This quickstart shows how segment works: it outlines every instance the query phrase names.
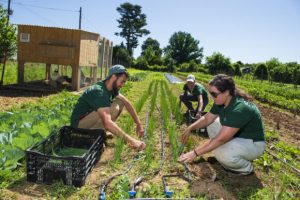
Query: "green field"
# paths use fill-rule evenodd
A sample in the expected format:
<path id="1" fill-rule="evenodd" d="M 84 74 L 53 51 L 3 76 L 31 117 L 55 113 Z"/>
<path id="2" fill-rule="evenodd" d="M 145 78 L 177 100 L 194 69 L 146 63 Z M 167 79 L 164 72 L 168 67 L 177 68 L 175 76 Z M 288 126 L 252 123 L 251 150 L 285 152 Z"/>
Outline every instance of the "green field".
<path id="1" fill-rule="evenodd" d="M 0 113 L 0 199 L 93 199 L 98 199 L 99 189 L 107 178 L 119 172 L 125 172 L 129 165 L 133 166 L 126 174 L 119 176 L 112 181 L 106 189 L 106 199 L 129 199 L 128 192 L 131 188 L 131 184 L 139 177 L 143 178 L 142 182 L 136 189 L 136 197 L 153 198 L 165 198 L 161 177 L 164 175 L 181 173 L 186 174 L 185 166 L 177 162 L 180 146 L 179 137 L 186 126 L 182 121 L 183 108 L 178 108 L 178 96 L 182 91 L 182 84 L 169 84 L 162 73 L 130 70 L 131 78 L 121 91 L 134 105 L 147 131 L 147 136 L 144 140 L 148 146 L 144 151 L 138 152 L 131 149 L 120 139 L 115 138 L 109 140 L 106 148 L 100 160 L 87 179 L 87 183 L 81 189 L 65 185 L 61 182 L 57 182 L 51 185 L 35 184 L 26 181 L 26 163 L 24 150 L 47 137 L 50 132 L 64 125 L 69 125 L 69 119 L 74 105 L 78 96 L 65 91 L 40 100 L 22 105 Z M 209 162 L 213 154 L 207 154 L 187 166 L 194 172 L 190 176 L 193 182 L 189 183 L 179 178 L 171 178 L 167 179 L 168 188 L 174 192 L 172 197 L 178 199 L 188 198 L 205 199 L 300 199 L 300 185 L 299 174 L 287 165 L 265 152 L 263 156 L 254 161 L 255 174 L 247 177 L 243 177 L 225 172 L 218 163 Z M 260 102 L 264 104 L 270 104 L 274 107 L 299 114 L 300 102 L 300 92 L 287 85 L 283 86 L 264 82 L 241 79 L 235 79 L 237 85 L 255 97 Z M 271 151 L 291 165 L 300 168 L 299 147 L 280 139 L 278 132 L 265 125 L 268 146 Z M 135 125 L 126 111 L 118 120 L 118 124 L 128 133 L 135 137 Z M 187 152 L 205 141 L 207 137 L 194 134 L 190 139 L 183 152 Z M 198 73 L 195 78 L 204 85 L 211 79 L 210 75 Z M 13 83 L 17 79 L 9 69 L 11 74 L 5 83 Z M 43 72 L 42 70 L 34 76 L 42 78 Z M 187 73 L 177 73 L 178 77 L 186 77 Z M 217 178 L 212 182 L 212 177 L 216 173 Z M 212 99 L 207 109 L 211 107 Z"/>

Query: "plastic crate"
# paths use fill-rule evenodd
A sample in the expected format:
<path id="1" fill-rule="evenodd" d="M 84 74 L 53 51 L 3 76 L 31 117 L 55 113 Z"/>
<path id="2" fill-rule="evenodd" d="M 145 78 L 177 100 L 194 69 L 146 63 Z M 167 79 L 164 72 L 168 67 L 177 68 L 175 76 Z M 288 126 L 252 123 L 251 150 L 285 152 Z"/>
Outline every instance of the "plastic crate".
<path id="1" fill-rule="evenodd" d="M 88 174 L 99 160 L 104 149 L 104 145 L 106 137 L 104 130 L 100 129 L 76 129 L 69 126 L 61 127 L 58 132 L 51 133 L 49 137 L 26 151 L 27 169 L 27 180 L 33 182 L 50 184 L 56 180 L 62 180 L 65 184 L 79 187 L 83 185 Z M 55 154 L 55 151 L 64 148 L 76 148 L 87 150 L 82 155 L 68 156 L 63 156 Z"/>
<path id="2" fill-rule="evenodd" d="M 194 111 L 188 110 L 185 114 L 185 118 L 187 126 L 191 125 L 193 123 L 199 119 L 195 118 L 196 114 L 196 111 Z M 207 130 L 206 128 L 203 128 L 195 130 L 196 133 L 206 135 L 207 137 Z M 203 112 L 202 110 L 201 115 L 202 116 L 204 115 L 208 112 Z"/>

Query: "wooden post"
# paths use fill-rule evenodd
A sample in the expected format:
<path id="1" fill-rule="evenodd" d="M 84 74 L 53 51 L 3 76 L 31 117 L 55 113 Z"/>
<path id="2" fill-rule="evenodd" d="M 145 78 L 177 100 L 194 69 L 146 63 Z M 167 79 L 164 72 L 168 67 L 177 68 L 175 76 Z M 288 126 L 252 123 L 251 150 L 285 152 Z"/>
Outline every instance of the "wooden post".
<path id="1" fill-rule="evenodd" d="M 94 67 L 93 70 L 93 79 L 92 80 L 94 85 L 97 81 L 97 67 Z"/>
<path id="2" fill-rule="evenodd" d="M 24 83 L 24 68 L 25 62 L 23 61 L 18 61 L 18 84 L 21 85 Z"/>
<path id="3" fill-rule="evenodd" d="M 109 62 L 109 66 L 110 68 L 113 64 L 112 62 L 113 52 L 113 42 L 110 42 L 110 53 Z"/>
<path id="4" fill-rule="evenodd" d="M 79 91 L 80 87 L 80 69 L 79 65 L 72 65 L 72 90 L 74 90 Z"/>
<path id="5" fill-rule="evenodd" d="M 51 78 L 50 72 L 51 66 L 51 64 L 47 63 L 46 66 L 46 76 L 45 74 L 46 80 L 50 80 Z"/>

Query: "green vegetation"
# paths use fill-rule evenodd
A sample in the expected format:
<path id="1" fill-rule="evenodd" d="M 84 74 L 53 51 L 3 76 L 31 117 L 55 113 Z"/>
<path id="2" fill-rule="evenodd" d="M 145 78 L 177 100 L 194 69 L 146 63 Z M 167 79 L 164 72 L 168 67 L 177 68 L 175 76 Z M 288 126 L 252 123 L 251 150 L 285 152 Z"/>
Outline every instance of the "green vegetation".
<path id="1" fill-rule="evenodd" d="M 162 73 L 144 72 L 136 70 L 129 70 L 133 76 L 146 76 L 138 81 L 128 81 L 120 93 L 124 94 L 131 100 L 144 124 L 148 115 L 148 124 L 145 128 L 147 135 L 144 139 L 147 145 L 146 149 L 138 153 L 127 146 L 122 139 L 114 138 L 115 150 L 114 157 L 108 158 L 108 164 L 100 163 L 109 167 L 101 168 L 101 172 L 91 172 L 100 176 L 99 184 L 89 183 L 82 187 L 77 189 L 71 186 L 66 186 L 61 182 L 57 182 L 49 186 L 41 185 L 39 191 L 48 199 L 97 199 L 99 193 L 97 188 L 103 180 L 120 170 L 125 170 L 132 162 L 132 169 L 125 174 L 113 180 L 107 189 L 106 194 L 106 199 L 129 199 L 128 192 L 134 179 L 140 176 L 144 176 L 143 182 L 136 187 L 137 193 L 136 197 L 148 197 L 163 198 L 164 194 L 160 175 L 184 171 L 183 166 L 176 162 L 178 155 L 178 138 L 180 133 L 182 117 L 178 102 L 178 95 L 182 90 L 182 85 L 171 85 L 167 83 Z M 5 191 L 22 186 L 26 188 L 26 170 L 23 150 L 46 137 L 53 130 L 69 122 L 69 116 L 78 97 L 66 91 L 34 103 L 25 104 L 6 112 L 0 113 L 1 127 L 0 135 L 1 147 L 0 198 L 8 198 Z M 264 186 L 260 188 L 252 186 L 242 187 L 237 190 L 228 177 L 220 177 L 222 185 L 227 191 L 233 192 L 238 199 L 299 199 L 300 182 L 297 174 L 284 163 L 265 152 L 263 156 L 254 161 L 256 174 Z M 279 157 L 295 167 L 299 166 L 299 148 L 279 140 L 279 135 L 274 131 L 266 133 L 269 149 Z M 187 184 L 178 184 L 178 178 L 168 180 L 169 186 L 174 192 L 173 198 L 187 198 L 192 197 Z M 135 136 L 135 125 L 126 111 L 117 121 L 124 131 Z M 263 86 L 267 81 L 257 81 L 235 78 L 239 85 L 252 87 L 260 83 L 262 88 L 267 91 L 271 89 Z M 161 127 L 165 132 L 165 159 L 159 174 L 154 176 L 154 172 L 160 169 L 161 159 L 161 143 L 160 139 Z M 202 136 L 192 135 L 184 151 L 188 151 L 198 145 L 199 140 L 203 140 Z M 211 75 L 195 74 L 197 79 L 203 81 L 204 85 L 211 79 Z M 292 85 L 279 86 L 273 83 L 274 95 L 285 93 L 287 89 L 277 94 L 276 86 L 280 88 L 293 88 Z M 198 199 L 209 199 L 205 194 L 199 194 L 192 196 Z M 160 110 L 163 114 L 164 124 L 160 124 Z M 178 73 L 184 78 L 188 73 Z M 201 157 L 199 162 L 206 160 Z M 13 156 L 18 159 L 14 161 Z"/>
<path id="2" fill-rule="evenodd" d="M 250 80 L 242 78 L 234 78 L 235 81 L 238 87 L 246 91 L 256 99 L 263 103 L 267 103 L 271 106 L 280 107 L 278 108 L 286 109 L 295 114 L 300 114 L 300 90 L 295 89 L 292 85 L 285 85 L 277 84 L 273 83 L 272 86 L 269 82 L 265 81 L 254 80 L 252 79 Z M 199 73 L 195 73 L 196 79 L 203 83 L 207 84 L 212 78 L 212 76 Z M 181 76 L 187 76 L 189 73 L 177 73 Z"/>

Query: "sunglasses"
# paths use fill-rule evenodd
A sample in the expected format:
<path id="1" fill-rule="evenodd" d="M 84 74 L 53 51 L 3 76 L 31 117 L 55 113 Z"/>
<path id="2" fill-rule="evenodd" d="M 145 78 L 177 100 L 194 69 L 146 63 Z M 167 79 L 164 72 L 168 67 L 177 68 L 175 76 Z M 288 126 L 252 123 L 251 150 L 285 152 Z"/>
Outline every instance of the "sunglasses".
<path id="1" fill-rule="evenodd" d="M 223 93 L 221 92 L 217 93 L 215 92 L 210 92 L 209 90 L 210 95 L 214 98 L 216 98 L 221 94 Z"/>

